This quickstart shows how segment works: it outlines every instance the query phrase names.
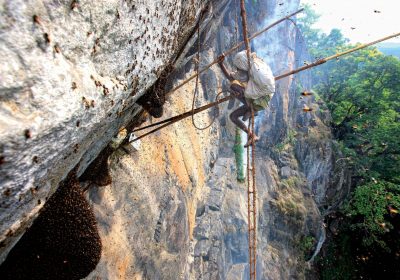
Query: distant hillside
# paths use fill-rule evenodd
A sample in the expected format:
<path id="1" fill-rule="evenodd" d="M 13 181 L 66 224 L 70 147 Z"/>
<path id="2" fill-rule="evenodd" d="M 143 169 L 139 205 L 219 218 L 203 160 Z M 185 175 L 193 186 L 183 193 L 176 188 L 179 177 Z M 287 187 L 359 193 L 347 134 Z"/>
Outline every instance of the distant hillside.
<path id="1" fill-rule="evenodd" d="M 400 43 L 388 42 L 390 43 L 382 43 L 377 45 L 377 48 L 382 52 L 387 55 L 392 55 L 398 57 L 400 60 Z"/>

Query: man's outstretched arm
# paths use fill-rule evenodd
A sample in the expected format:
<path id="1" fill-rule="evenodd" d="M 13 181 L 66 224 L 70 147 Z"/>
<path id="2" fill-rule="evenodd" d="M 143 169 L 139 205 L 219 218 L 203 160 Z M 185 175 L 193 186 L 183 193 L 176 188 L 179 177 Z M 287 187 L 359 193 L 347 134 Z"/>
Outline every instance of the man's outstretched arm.
<path id="1" fill-rule="evenodd" d="M 233 81 L 234 80 L 230 72 L 228 71 L 223 62 L 225 58 L 225 56 L 223 53 L 220 57 L 219 55 L 219 61 L 218 63 L 222 71 L 228 80 Z"/>

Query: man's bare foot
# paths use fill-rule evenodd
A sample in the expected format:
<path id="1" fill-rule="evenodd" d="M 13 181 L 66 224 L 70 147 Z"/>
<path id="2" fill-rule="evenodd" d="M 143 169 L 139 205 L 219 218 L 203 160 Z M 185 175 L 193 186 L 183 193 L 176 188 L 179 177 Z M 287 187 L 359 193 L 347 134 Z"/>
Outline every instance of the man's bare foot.
<path id="1" fill-rule="evenodd" d="M 251 145 L 252 145 L 253 141 L 255 144 L 259 139 L 260 138 L 256 135 L 254 135 L 251 137 L 250 138 L 244 146 L 246 148 Z"/>

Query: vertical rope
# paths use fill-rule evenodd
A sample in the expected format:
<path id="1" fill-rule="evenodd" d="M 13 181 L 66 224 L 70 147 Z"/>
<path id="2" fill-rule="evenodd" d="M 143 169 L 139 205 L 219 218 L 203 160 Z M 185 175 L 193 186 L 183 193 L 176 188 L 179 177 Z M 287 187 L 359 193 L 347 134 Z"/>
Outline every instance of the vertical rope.
<path id="1" fill-rule="evenodd" d="M 237 1 L 239 0 L 235 0 L 234 7 L 235 5 L 235 44 L 236 46 L 239 42 L 239 28 L 238 11 L 238 5 Z"/>
<path id="2" fill-rule="evenodd" d="M 248 141 L 252 140 L 251 151 L 251 167 L 250 164 L 250 144 L 247 148 L 247 169 L 248 181 L 247 179 L 248 187 L 248 226 L 249 248 L 249 279 L 256 280 L 256 253 L 257 229 L 256 222 L 257 224 L 256 203 L 256 193 L 255 170 L 255 142 L 252 138 L 255 136 L 254 131 L 254 110 L 252 105 L 250 103 L 251 113 L 251 121 L 249 121 L 249 126 Z M 243 31 L 243 39 L 245 44 L 247 56 L 248 64 L 248 72 L 250 72 L 251 64 L 251 53 L 248 35 L 247 24 L 246 12 L 245 5 L 245 1 L 241 0 L 241 12 Z M 250 182 L 250 168 L 252 172 L 252 182 Z"/>
<path id="3" fill-rule="evenodd" d="M 243 34 L 243 38 L 245 45 L 248 61 L 248 70 L 250 70 L 250 58 L 251 54 L 249 40 L 248 36 L 247 23 L 247 19 L 245 5 L 245 0 L 241 0 L 241 14 L 242 20 Z"/>
<path id="4" fill-rule="evenodd" d="M 256 212 L 257 214 L 256 201 L 257 198 L 256 193 L 256 178 L 255 157 L 255 141 L 253 141 L 251 147 L 252 145 L 252 150 L 251 148 L 252 154 L 252 184 L 253 182 L 252 189 L 252 193 L 253 201 L 252 199 L 253 207 L 253 251 L 254 257 L 253 255 L 254 263 L 254 279 L 256 279 L 256 264 L 257 242 L 257 235 L 256 237 L 257 229 L 257 217 Z M 251 122 L 251 127 L 253 135 L 255 135 L 254 131 L 255 123 L 254 109 L 251 106 L 251 115 L 252 113 Z"/>
<path id="5" fill-rule="evenodd" d="M 248 199 L 248 238 L 249 258 L 249 270 L 250 278 L 248 279 L 254 279 L 252 278 L 253 266 L 253 259 L 254 255 L 252 249 L 253 239 L 253 235 L 251 234 L 252 226 L 251 218 L 252 220 L 251 209 L 251 204 L 252 206 L 251 199 L 250 188 L 251 184 L 250 179 L 250 148 L 248 145 L 246 149 L 247 153 L 247 183 L 248 191 L 247 189 Z M 248 129 L 249 131 L 251 122 L 249 120 Z M 249 136 L 248 139 L 249 141 Z"/>
<path id="6" fill-rule="evenodd" d="M 197 38 L 198 44 L 197 44 L 196 63 L 195 67 L 196 75 L 195 86 L 194 93 L 192 101 L 192 115 L 191 117 L 193 126 L 196 128 L 201 129 L 196 126 L 194 118 L 194 113 L 196 97 L 198 93 L 199 72 L 200 58 L 201 47 L 200 36 L 200 27 L 202 19 L 202 15 L 200 15 L 199 21 L 197 29 Z"/>
<path id="7" fill-rule="evenodd" d="M 195 108 L 195 101 L 196 101 L 199 90 L 199 71 L 200 63 L 201 43 L 200 39 L 201 35 L 200 30 L 202 20 L 204 16 L 205 13 L 204 10 L 200 16 L 197 29 L 197 40 L 198 42 L 197 47 L 196 60 L 196 64 L 195 68 L 196 74 L 195 87 L 192 102 L 192 114 L 191 118 L 193 126 L 198 130 L 203 130 L 207 129 L 212 126 L 216 118 L 214 115 L 214 119 L 210 122 L 210 124 L 204 127 L 199 127 L 196 125 L 194 117 L 195 113 L 194 114 Z M 216 99 L 216 101 L 218 97 L 217 95 Z"/>

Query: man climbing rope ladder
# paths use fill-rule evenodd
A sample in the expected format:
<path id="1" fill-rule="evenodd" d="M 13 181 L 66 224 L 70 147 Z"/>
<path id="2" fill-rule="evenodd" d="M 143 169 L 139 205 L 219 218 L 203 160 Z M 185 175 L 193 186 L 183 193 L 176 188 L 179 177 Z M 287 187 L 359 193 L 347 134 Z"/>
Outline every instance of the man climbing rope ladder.
<path id="1" fill-rule="evenodd" d="M 223 62 L 225 58 L 224 54 L 220 56 L 219 64 L 224 74 L 231 82 L 230 91 L 243 105 L 236 109 L 230 114 L 230 118 L 233 123 L 248 134 L 250 140 L 245 144 L 245 148 L 253 142 L 259 141 L 259 137 L 253 132 L 251 132 L 243 122 L 250 118 L 252 108 L 255 112 L 266 109 L 275 91 L 275 80 L 270 67 L 261 58 L 257 57 L 256 53 L 251 53 L 250 70 L 248 72 L 248 61 L 246 51 L 241 51 L 234 56 L 233 63 L 238 70 L 230 74 Z M 238 119 L 242 116 L 242 120 Z"/>

